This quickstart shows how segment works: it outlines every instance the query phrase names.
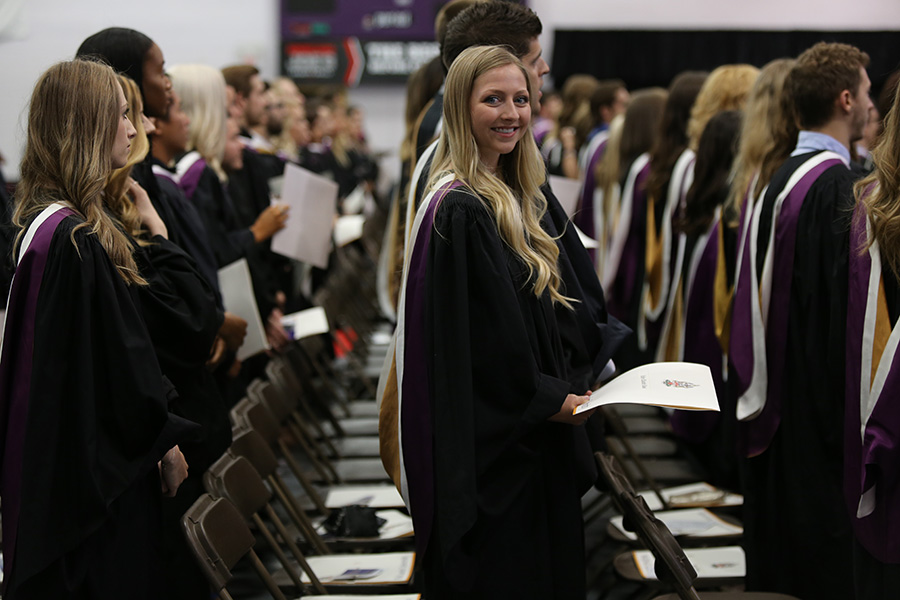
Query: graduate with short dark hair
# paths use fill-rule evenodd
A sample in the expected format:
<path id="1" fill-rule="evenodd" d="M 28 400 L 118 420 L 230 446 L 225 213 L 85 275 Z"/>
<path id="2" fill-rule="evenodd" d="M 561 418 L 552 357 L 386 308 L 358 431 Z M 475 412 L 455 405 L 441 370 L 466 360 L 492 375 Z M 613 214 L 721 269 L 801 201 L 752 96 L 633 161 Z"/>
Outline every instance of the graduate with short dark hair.
<path id="1" fill-rule="evenodd" d="M 850 144 L 861 137 L 870 105 L 867 54 L 846 44 L 820 43 L 802 53 L 788 75 L 785 86 L 801 128 L 795 149 L 774 175 L 762 200 L 755 206 L 749 231 L 742 248 L 732 322 L 732 359 L 738 392 L 739 443 L 746 462 L 744 518 L 748 589 L 786 593 L 805 598 L 852 598 L 850 521 L 843 500 L 845 347 L 849 231 L 854 175 L 850 168 Z"/>

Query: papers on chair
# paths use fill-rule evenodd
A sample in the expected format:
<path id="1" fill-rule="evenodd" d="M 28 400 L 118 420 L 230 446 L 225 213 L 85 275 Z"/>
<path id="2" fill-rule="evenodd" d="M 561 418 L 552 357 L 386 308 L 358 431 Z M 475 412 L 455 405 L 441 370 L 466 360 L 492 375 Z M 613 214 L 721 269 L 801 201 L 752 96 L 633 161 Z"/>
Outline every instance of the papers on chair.
<path id="1" fill-rule="evenodd" d="M 358 214 L 340 216 L 334 224 L 334 242 L 336 247 L 342 247 L 361 238 L 363 233 L 363 229 L 365 222 L 365 216 Z"/>
<path id="2" fill-rule="evenodd" d="M 376 516 L 386 520 L 379 529 L 379 539 L 395 539 L 414 535 L 413 523 L 411 517 L 397 510 L 391 509 L 376 511 Z"/>
<path id="3" fill-rule="evenodd" d="M 344 585 L 402 584 L 407 582 L 412 575 L 415 559 L 415 552 L 398 552 L 392 553 L 314 556 L 306 559 L 309 565 L 323 584 Z M 310 582 L 309 576 L 304 572 L 301 579 L 305 584 Z"/>
<path id="4" fill-rule="evenodd" d="M 689 410 L 719 410 L 715 389 L 710 370 L 708 366 L 693 363 L 675 362 L 650 363 L 637 367 L 617 377 L 592 393 L 590 401 L 574 409 L 575 414 L 600 406 L 619 403 L 626 403 L 650 405 Z"/>
<path id="5" fill-rule="evenodd" d="M 683 508 L 701 506 L 709 507 L 730 506 L 739 506 L 743 504 L 743 496 L 717 488 L 705 482 L 698 482 L 662 489 L 661 493 L 664 499 L 673 506 Z M 663 508 L 662 504 L 654 492 L 650 490 L 637 492 L 644 499 L 651 511 L 657 511 Z"/>
<path id="6" fill-rule="evenodd" d="M 396 508 L 405 506 L 402 497 L 394 485 L 367 485 L 354 486 L 348 485 L 331 489 L 328 493 L 325 501 L 326 507 L 330 509 L 353 505 L 367 506 L 377 508 Z"/>
<path id="7" fill-rule="evenodd" d="M 332 232 L 338 188 L 337 183 L 291 163 L 286 165 L 280 201 L 290 206 L 290 211 L 285 227 L 273 236 L 271 247 L 273 251 L 288 257 L 322 268 L 326 267 L 332 244 Z"/>
<path id="8" fill-rule="evenodd" d="M 308 309 L 289 314 L 282 317 L 281 323 L 293 340 L 298 340 L 310 336 L 323 334 L 329 332 L 329 325 L 325 311 L 322 307 L 313 307 Z"/>
<path id="9" fill-rule="evenodd" d="M 303 600 L 360 600 L 361 596 L 359 595 L 327 595 L 323 596 L 319 595 L 304 595 Z M 379 600 L 421 600 L 421 594 L 393 594 L 391 595 L 380 595 L 374 596 L 368 595 L 364 597 L 376 598 Z"/>
<path id="10" fill-rule="evenodd" d="M 702 508 L 686 509 L 654 512 L 654 516 L 664 523 L 671 533 L 676 536 L 715 537 L 742 535 L 743 531 L 742 527 L 728 523 L 706 509 Z M 626 530 L 623 526 L 623 516 L 618 516 L 610 519 L 610 524 L 629 539 L 634 540 L 638 539 L 636 533 Z"/>
<path id="11" fill-rule="evenodd" d="M 237 315 L 247 322 L 247 333 L 243 343 L 237 352 L 237 360 L 243 360 L 260 352 L 270 348 L 268 343 L 253 291 L 253 286 L 247 261 L 242 258 L 222 268 L 218 272 L 221 293 L 226 310 Z"/>
<path id="12" fill-rule="evenodd" d="M 346 215 L 354 215 L 362 212 L 365 207 L 367 198 L 367 193 L 363 185 L 357 185 L 344 199 L 342 203 L 342 212 Z"/>
<path id="13" fill-rule="evenodd" d="M 566 214 L 570 219 L 576 210 L 579 198 L 581 187 L 579 180 L 566 178 L 561 176 L 550 175 L 548 179 L 550 187 Z"/>
<path id="14" fill-rule="evenodd" d="M 698 578 L 740 578 L 746 576 L 746 563 L 743 549 L 737 545 L 715 548 L 684 549 L 684 552 L 696 571 Z M 644 578 L 650 580 L 657 580 L 654 568 L 655 559 L 649 550 L 641 550 L 632 553 L 637 569 Z"/>

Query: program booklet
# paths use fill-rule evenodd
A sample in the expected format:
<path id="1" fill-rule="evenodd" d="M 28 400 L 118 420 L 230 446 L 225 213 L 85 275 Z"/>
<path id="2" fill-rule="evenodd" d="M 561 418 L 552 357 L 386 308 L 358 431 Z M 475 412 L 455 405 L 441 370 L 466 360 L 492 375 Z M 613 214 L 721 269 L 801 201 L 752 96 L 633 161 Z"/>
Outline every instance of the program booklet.
<path id="1" fill-rule="evenodd" d="M 576 414 L 604 405 L 622 403 L 640 404 L 687 410 L 720 410 L 710 368 L 705 365 L 681 362 L 661 362 L 639 366 L 615 378 L 592 393 L 591 398 L 588 402 L 577 407 L 572 414 Z"/>

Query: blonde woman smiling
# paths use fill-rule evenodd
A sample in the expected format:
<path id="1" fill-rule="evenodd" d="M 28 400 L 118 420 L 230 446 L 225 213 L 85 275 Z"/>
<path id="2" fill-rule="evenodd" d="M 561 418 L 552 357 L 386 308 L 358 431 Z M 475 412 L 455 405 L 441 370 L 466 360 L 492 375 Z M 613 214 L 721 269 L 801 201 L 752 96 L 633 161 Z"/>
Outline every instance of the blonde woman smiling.
<path id="1" fill-rule="evenodd" d="M 565 329 L 570 327 L 582 302 L 570 268 L 562 269 L 564 255 L 541 188 L 547 176 L 531 131 L 531 99 L 536 93 L 521 62 L 502 47 L 475 47 L 465 50 L 450 67 L 445 88 L 443 129 L 432 167 L 429 193 L 416 216 L 400 301 L 395 370 L 387 377 L 399 397 L 399 413 L 393 422 L 383 419 L 383 460 L 390 466 L 391 444 L 399 455 L 392 473 L 412 512 L 428 598 L 583 598 L 585 580 L 580 495 L 592 481 L 587 437 L 582 426 L 591 413 L 573 415 L 573 408 L 588 400 L 572 381 Z"/>

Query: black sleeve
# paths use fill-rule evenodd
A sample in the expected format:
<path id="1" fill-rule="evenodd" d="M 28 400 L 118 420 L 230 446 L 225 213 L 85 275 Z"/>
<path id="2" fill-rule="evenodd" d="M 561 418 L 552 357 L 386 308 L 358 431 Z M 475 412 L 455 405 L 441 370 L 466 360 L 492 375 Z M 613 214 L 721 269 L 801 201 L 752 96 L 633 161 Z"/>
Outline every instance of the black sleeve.
<path id="1" fill-rule="evenodd" d="M 607 312 L 603 290 L 590 257 L 580 240 L 574 227 L 547 183 L 542 188 L 548 203 L 548 211 L 545 220 L 545 228 L 552 237 L 558 238 L 560 253 L 558 262 L 565 295 L 576 300 L 574 312 L 560 310 L 560 330 L 569 360 L 569 365 L 575 387 L 580 393 L 592 385 L 627 336 L 631 335 L 630 329 Z"/>
<path id="2" fill-rule="evenodd" d="M 136 247 L 135 255 L 141 274 L 150 284 L 139 288 L 141 308 L 156 350 L 162 363 L 177 363 L 189 368 L 202 368 L 207 360 L 216 334 L 223 321 L 223 315 L 217 308 L 214 290 L 198 269 L 195 262 L 178 246 L 159 236 L 155 236 L 148 246 Z"/>
<path id="3" fill-rule="evenodd" d="M 233 211 L 229 208 L 223 187 L 211 169 L 207 169 L 201 179 L 192 198 L 192 202 L 200 215 L 219 268 L 223 267 L 247 255 L 255 243 L 253 235 L 249 229 L 241 228 Z"/>

